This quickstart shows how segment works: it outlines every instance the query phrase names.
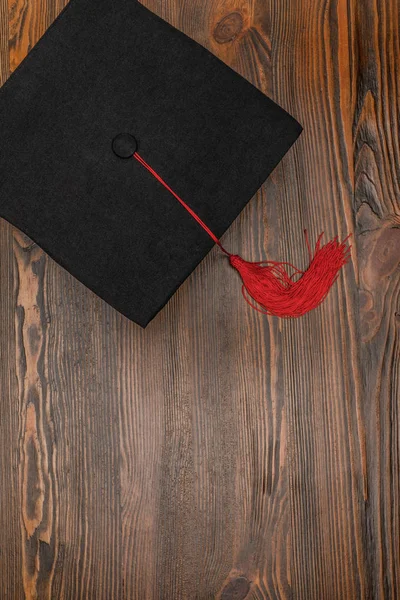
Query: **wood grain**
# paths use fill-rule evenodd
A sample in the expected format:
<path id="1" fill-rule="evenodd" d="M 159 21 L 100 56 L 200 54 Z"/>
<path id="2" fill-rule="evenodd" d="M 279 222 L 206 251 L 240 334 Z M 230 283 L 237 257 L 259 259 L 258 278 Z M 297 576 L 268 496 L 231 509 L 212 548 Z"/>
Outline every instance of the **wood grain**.
<path id="1" fill-rule="evenodd" d="M 18 288 L 15 317 L 16 357 L 16 371 L 18 383 L 20 404 L 19 409 L 20 420 L 19 437 L 19 475 L 22 562 L 22 576 L 26 598 L 50 597 L 58 546 L 57 520 L 58 514 L 58 499 L 57 480 L 55 471 L 56 455 L 52 409 L 48 387 L 46 341 L 47 316 L 46 311 L 46 290 L 44 282 L 46 259 L 42 251 L 23 235 L 16 231 L 14 237 L 14 252 L 17 268 Z"/>
<path id="2" fill-rule="evenodd" d="M 400 597 L 400 521 L 399 517 L 400 419 L 400 309 L 399 0 L 205 0 L 145 0 L 148 7 L 205 46 L 298 118 L 305 132 L 224 237 L 224 245 L 250 259 L 275 258 L 305 265 L 304 227 L 314 239 L 324 230 L 328 238 L 353 232 L 352 264 L 346 268 L 323 306 L 299 321 L 282 321 L 257 314 L 242 301 L 239 284 L 218 252 L 211 252 L 145 331 L 127 321 L 50 260 L 40 249 L 2 220 L 0 224 L 0 369 L 2 400 L 0 423 L 1 528 L 0 557 L 0 598 L 128 600 L 216 599 L 221 600 L 390 600 Z M 0 80 L 4 82 L 64 6 L 61 0 L 0 0 Z"/>

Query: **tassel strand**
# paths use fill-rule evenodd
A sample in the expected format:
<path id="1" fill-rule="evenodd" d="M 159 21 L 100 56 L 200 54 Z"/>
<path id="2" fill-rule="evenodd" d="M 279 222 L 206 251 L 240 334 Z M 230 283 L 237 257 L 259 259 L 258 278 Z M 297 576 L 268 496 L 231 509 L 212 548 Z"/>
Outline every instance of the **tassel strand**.
<path id="1" fill-rule="evenodd" d="M 269 261 L 257 262 L 249 262 L 236 255 L 230 255 L 230 264 L 239 272 L 243 282 L 242 291 L 244 298 L 249 305 L 259 312 L 284 318 L 294 318 L 299 317 L 316 308 L 323 302 L 332 286 L 338 277 L 340 269 L 349 261 L 351 247 L 346 243 L 350 236 L 340 243 L 337 237 L 321 247 L 322 233 L 318 239 L 313 256 L 310 251 L 310 263 L 306 271 L 301 271 L 289 263 Z M 295 270 L 290 276 L 286 267 Z M 309 249 L 307 231 L 305 231 L 306 242 Z"/>

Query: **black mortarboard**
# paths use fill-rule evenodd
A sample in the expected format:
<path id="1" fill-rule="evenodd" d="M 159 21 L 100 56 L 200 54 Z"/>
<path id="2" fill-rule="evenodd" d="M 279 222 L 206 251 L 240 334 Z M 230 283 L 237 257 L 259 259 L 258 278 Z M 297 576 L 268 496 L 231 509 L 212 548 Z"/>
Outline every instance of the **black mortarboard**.
<path id="1" fill-rule="evenodd" d="M 0 91 L 0 215 L 23 231 L 68 271 L 123 314 L 145 327 L 215 243 L 165 187 L 166 183 L 219 238 L 251 198 L 302 131 L 300 125 L 281 108 L 201 46 L 133 0 L 72 0 Z M 239 258 L 230 256 L 232 265 Z M 143 164 L 150 165 L 153 175 Z M 165 182 L 156 179 L 158 173 Z"/>

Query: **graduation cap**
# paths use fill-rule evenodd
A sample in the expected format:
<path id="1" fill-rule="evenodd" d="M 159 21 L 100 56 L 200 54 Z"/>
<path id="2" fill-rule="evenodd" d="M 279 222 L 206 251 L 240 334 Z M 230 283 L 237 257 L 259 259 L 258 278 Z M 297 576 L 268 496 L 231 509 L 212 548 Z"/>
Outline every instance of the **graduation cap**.
<path id="1" fill-rule="evenodd" d="M 245 298 L 259 311 L 284 317 L 300 316 L 320 304 L 348 257 L 348 246 L 336 239 L 321 248 L 320 239 L 310 258 L 310 268 L 304 273 L 288 264 L 274 262 L 250 263 L 227 251 L 218 240 L 296 140 L 302 129 L 294 118 L 205 49 L 134 0 L 72 0 L 0 91 L 0 216 L 22 230 L 62 266 L 112 306 L 144 327 L 158 312 L 216 242 L 242 277 Z"/>

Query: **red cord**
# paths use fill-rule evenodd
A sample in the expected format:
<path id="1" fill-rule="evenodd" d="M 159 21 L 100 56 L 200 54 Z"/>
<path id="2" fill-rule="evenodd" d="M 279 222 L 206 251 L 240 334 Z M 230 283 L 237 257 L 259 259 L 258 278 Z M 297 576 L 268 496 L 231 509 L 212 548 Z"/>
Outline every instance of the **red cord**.
<path id="1" fill-rule="evenodd" d="M 222 246 L 218 238 L 217 237 L 202 220 L 184 201 L 164 180 L 137 152 L 132 156 L 143 166 L 165 187 L 180 203 L 199 224 L 213 240 L 221 249 L 225 254 L 230 255 Z"/>

